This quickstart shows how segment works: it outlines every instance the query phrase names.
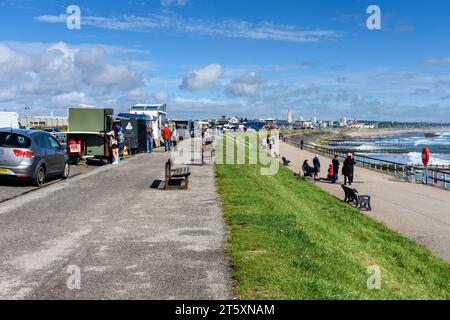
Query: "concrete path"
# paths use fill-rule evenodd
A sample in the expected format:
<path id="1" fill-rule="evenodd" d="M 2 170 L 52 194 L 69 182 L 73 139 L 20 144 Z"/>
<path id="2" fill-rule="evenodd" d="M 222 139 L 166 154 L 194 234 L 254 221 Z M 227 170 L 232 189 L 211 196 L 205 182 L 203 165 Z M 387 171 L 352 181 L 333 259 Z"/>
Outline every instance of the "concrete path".
<path id="1" fill-rule="evenodd" d="M 216 191 L 213 167 L 208 166 L 194 167 L 189 191 L 162 191 L 150 187 L 154 181 L 164 179 L 164 164 L 169 156 L 163 153 L 155 153 L 151 155 L 138 155 L 117 166 L 105 166 L 83 175 L 16 198 L 0 204 L 0 299 L 228 299 L 232 297 L 232 283 L 228 260 L 224 252 L 226 230 L 219 204 L 219 197 Z M 77 286 L 77 270 L 81 271 L 80 289 L 70 290 Z"/>
<path id="2" fill-rule="evenodd" d="M 372 205 L 373 211 L 367 214 L 383 223 L 392 229 L 427 246 L 438 255 L 450 262 L 450 192 L 448 191 L 418 184 L 414 184 L 401 181 L 392 176 L 364 168 L 356 167 L 354 187 L 362 194 L 372 195 Z M 298 174 L 303 160 L 308 159 L 312 166 L 313 153 L 306 151 L 285 143 L 280 144 L 280 154 L 292 161 L 290 168 Z M 344 193 L 340 185 L 344 182 L 341 173 L 337 184 L 333 185 L 325 181 L 315 183 L 320 187 L 340 199 L 344 199 Z M 331 162 L 330 158 L 320 156 L 322 168 L 321 178 L 326 178 L 328 166 Z"/>

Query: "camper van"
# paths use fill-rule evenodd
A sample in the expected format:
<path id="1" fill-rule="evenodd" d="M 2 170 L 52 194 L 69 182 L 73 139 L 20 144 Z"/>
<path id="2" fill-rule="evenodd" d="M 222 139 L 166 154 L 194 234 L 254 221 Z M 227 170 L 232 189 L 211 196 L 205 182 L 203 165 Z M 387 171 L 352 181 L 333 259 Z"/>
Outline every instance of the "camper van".
<path id="1" fill-rule="evenodd" d="M 13 112 L 0 112 L 0 128 L 7 128 L 18 129 L 20 128 L 19 121 L 19 116 L 17 113 Z"/>

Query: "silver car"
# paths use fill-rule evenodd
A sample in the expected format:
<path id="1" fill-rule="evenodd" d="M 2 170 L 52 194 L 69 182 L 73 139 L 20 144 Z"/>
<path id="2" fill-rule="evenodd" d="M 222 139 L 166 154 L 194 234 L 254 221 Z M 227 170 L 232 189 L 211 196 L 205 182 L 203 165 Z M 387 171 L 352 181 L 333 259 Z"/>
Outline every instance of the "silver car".
<path id="1" fill-rule="evenodd" d="M 17 129 L 0 129 L 0 181 L 10 178 L 14 178 L 32 181 L 36 186 L 42 186 L 46 178 L 52 176 L 58 176 L 63 179 L 68 179 L 70 172 L 69 160 L 66 151 L 52 135 L 44 131 Z"/>
<path id="2" fill-rule="evenodd" d="M 51 128 L 43 130 L 51 134 L 62 144 L 64 144 L 66 139 L 66 137 L 65 133 L 61 132 L 60 129 L 54 128 Z"/>

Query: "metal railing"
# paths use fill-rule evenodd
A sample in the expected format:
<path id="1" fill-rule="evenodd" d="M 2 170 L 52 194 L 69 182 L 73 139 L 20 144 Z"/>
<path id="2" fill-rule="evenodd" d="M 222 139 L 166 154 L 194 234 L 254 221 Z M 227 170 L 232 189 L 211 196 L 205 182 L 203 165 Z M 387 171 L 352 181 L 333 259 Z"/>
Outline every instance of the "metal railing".
<path id="1" fill-rule="evenodd" d="M 444 188 L 448 188 L 450 185 L 450 166 L 440 165 L 429 166 L 426 168 L 422 165 L 415 165 L 399 163 L 375 158 L 356 154 L 355 152 L 354 157 L 357 164 L 358 165 L 396 176 L 414 183 L 420 183 L 438 186 Z M 315 152 L 329 157 L 333 157 L 336 155 L 341 159 L 345 159 L 347 154 L 336 149 L 324 147 L 306 142 L 302 146 L 301 142 L 293 140 L 289 140 L 289 144 Z"/>

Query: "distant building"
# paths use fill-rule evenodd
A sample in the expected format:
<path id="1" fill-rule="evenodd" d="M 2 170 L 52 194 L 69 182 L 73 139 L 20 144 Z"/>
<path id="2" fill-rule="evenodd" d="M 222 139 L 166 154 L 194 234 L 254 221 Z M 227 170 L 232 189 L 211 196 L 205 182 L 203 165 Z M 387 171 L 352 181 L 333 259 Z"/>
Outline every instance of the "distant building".
<path id="1" fill-rule="evenodd" d="M 292 109 L 290 109 L 288 110 L 287 121 L 288 123 L 292 123 L 293 122 L 292 113 Z"/>
<path id="2" fill-rule="evenodd" d="M 238 117 L 232 117 L 229 119 L 229 123 L 232 124 L 236 124 L 240 123 L 240 121 Z"/>
<path id="3" fill-rule="evenodd" d="M 32 127 L 52 128 L 59 127 L 67 127 L 68 125 L 68 118 L 66 117 L 44 116 L 20 116 L 19 119 L 20 124 L 25 127 L 31 128 Z"/>
<path id="4" fill-rule="evenodd" d="M 339 126 L 342 127 L 347 127 L 348 123 L 348 122 L 346 117 L 343 117 L 339 119 Z"/>
<path id="5" fill-rule="evenodd" d="M 303 128 L 308 129 L 310 129 L 314 127 L 313 123 L 311 122 L 313 121 L 303 121 L 302 124 Z"/>
<path id="6" fill-rule="evenodd" d="M 217 122 L 218 125 L 227 125 L 229 122 L 227 118 L 225 117 L 227 116 L 222 116 L 221 119 L 220 118 Z"/>
<path id="7" fill-rule="evenodd" d="M 369 124 L 363 123 L 356 121 L 352 121 L 350 125 L 350 128 L 355 129 L 373 129 L 379 127 L 375 124 Z"/>

